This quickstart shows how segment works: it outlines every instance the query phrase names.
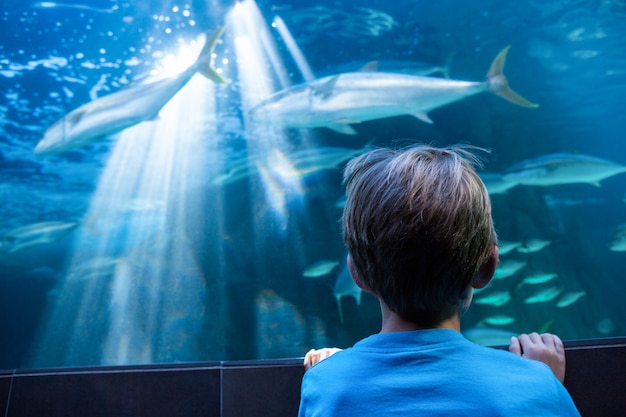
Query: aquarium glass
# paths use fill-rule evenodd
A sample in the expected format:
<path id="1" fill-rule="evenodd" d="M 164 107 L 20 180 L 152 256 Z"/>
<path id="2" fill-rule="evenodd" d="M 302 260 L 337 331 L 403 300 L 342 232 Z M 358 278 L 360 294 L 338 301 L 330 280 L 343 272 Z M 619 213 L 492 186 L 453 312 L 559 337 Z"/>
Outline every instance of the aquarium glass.
<path id="1" fill-rule="evenodd" d="M 626 205 L 626 115 L 626 4 L 618 0 L 423 1 L 419 0 L 270 1 L 178 0 L 0 0 L 0 369 L 14 369 L 239 360 L 300 357 L 311 348 L 329 346 L 347 347 L 380 329 L 380 311 L 375 297 L 356 288 L 347 271 L 340 222 L 344 200 L 342 169 L 349 159 L 377 146 L 403 147 L 418 143 L 446 146 L 462 143 L 484 148 L 480 173 L 490 192 L 501 253 L 494 281 L 474 295 L 474 304 L 461 320 L 466 337 L 488 346 L 508 343 L 508 335 L 534 331 L 557 333 L 565 340 L 626 336 Z"/>

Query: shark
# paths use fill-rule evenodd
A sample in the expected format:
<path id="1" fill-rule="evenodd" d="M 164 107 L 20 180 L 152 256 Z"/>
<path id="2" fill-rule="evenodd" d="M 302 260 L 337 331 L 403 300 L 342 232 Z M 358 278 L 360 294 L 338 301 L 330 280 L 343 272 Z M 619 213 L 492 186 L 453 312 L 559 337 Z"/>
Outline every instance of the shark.
<path id="1" fill-rule="evenodd" d="M 345 296 L 348 296 L 354 298 L 358 306 L 361 303 L 362 289 L 356 284 L 352 278 L 346 263 L 344 262 L 341 270 L 337 276 L 333 289 L 333 294 L 337 303 L 340 322 L 344 324 L 344 317 L 341 299 Z"/>
<path id="2" fill-rule="evenodd" d="M 501 50 L 492 63 L 488 72 L 486 81 L 475 82 L 388 72 L 362 71 L 342 73 L 328 76 L 286 88 L 273 94 L 249 109 L 250 121 L 286 128 L 310 128 L 325 127 L 343 134 L 353 135 L 358 132 L 350 125 L 360 122 L 403 115 L 412 115 L 425 122 L 432 123 L 428 113 L 435 109 L 483 92 L 490 92 L 520 106 L 532 108 L 539 106 L 529 101 L 511 89 L 503 72 L 509 45 Z"/>
<path id="3" fill-rule="evenodd" d="M 48 128 L 34 149 L 34 153 L 39 155 L 58 154 L 63 153 L 115 134 L 144 121 L 154 120 L 160 111 L 187 83 L 196 73 L 200 73 L 207 78 L 217 83 L 224 83 L 229 82 L 211 66 L 212 53 L 218 41 L 225 30 L 224 25 L 210 35 L 206 42 L 195 63 L 184 71 L 175 76 L 131 86 L 89 102 L 72 111 Z"/>
<path id="4" fill-rule="evenodd" d="M 549 186 L 565 184 L 584 183 L 599 186 L 601 180 L 626 172 L 626 166 L 601 158 L 585 154 L 565 153 L 554 153 L 523 161 L 510 167 L 503 175 L 503 179 L 518 184 L 532 186 Z"/>

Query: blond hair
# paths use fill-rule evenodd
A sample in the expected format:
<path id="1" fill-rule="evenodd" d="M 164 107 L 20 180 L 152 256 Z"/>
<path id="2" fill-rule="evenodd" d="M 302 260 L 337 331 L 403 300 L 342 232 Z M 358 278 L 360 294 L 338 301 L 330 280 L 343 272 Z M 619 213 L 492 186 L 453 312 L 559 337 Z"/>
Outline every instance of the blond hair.
<path id="1" fill-rule="evenodd" d="M 491 255 L 497 240 L 491 215 L 491 206 L 486 188 L 473 168 L 480 162 L 472 151 L 479 148 L 459 147 L 437 148 L 420 144 L 400 150 L 376 149 L 351 160 L 344 171 L 347 199 L 343 214 L 343 235 L 357 272 L 366 285 L 394 311 L 405 319 L 425 327 L 434 326 L 461 310 L 468 295 L 471 280 Z"/>

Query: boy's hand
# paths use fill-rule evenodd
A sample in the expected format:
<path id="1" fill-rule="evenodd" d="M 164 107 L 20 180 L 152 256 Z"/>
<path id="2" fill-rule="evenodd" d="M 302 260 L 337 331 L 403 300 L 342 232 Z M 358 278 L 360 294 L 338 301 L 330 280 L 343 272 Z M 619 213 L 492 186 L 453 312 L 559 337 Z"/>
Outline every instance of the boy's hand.
<path id="1" fill-rule="evenodd" d="M 314 365 L 319 362 L 327 358 L 337 352 L 341 351 L 343 349 L 335 348 L 323 348 L 321 349 L 312 349 L 308 352 L 306 354 L 304 358 L 304 363 L 305 371 L 310 369 Z"/>
<path id="2" fill-rule="evenodd" d="M 558 336 L 548 333 L 540 334 L 534 332 L 529 334 L 522 334 L 518 337 L 512 337 L 509 347 L 509 351 L 523 357 L 536 360 L 543 362 L 549 366 L 557 378 L 562 382 L 564 381 L 566 363 L 564 346 L 562 341 Z"/>

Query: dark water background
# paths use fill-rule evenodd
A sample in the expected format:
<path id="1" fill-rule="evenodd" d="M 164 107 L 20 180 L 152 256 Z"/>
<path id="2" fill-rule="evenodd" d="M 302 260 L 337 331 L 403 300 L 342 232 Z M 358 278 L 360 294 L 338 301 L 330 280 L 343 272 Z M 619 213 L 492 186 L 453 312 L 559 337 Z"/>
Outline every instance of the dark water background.
<path id="1" fill-rule="evenodd" d="M 351 296 L 342 298 L 344 322 L 340 321 L 332 288 L 342 266 L 321 277 L 303 278 L 304 269 L 319 260 L 341 261 L 345 256 L 339 225 L 342 190 L 340 169 L 328 169 L 304 176 L 300 194 L 284 199 L 281 220 L 274 215 L 257 174 L 217 187 L 208 176 L 194 175 L 194 184 L 173 197 L 193 201 L 175 227 L 185 231 L 187 259 L 193 259 L 194 272 L 169 271 L 171 280 L 201 277 L 200 303 L 188 311 L 181 307 L 189 295 L 175 286 L 159 288 L 154 331 L 143 329 L 138 344 L 151 344 L 150 354 L 103 360 L 101 335 L 115 327 L 111 312 L 116 293 L 106 272 L 95 278 L 100 289 L 92 311 L 77 308 L 86 293 L 66 280 L 72 255 L 85 249 L 77 245 L 78 232 L 14 253 L 0 253 L 0 369 L 121 363 L 227 360 L 302 356 L 311 346 L 347 346 L 378 329 L 380 319 L 376 300 L 365 293 L 359 306 Z M 432 126 L 407 115 L 353 125 L 359 135 L 349 137 L 321 127 L 310 132 L 290 131 L 286 141 L 292 146 L 362 148 L 367 144 L 399 146 L 421 141 L 441 146 L 461 142 L 489 148 L 484 171 L 501 172 L 517 162 L 559 151 L 591 155 L 626 165 L 624 140 L 626 89 L 626 6 L 620 1 L 404 1 L 324 1 L 308 7 L 299 2 L 257 3 L 267 24 L 278 15 L 284 20 L 315 74 L 331 74 L 373 60 L 397 60 L 439 67 L 451 56 L 451 79 L 482 81 L 491 61 L 502 47 L 511 46 L 505 70 L 512 88 L 540 106 L 537 110 L 517 107 L 486 93 L 431 111 Z M 116 136 L 58 156 L 35 156 L 33 150 L 46 128 L 71 110 L 95 98 L 145 79 L 166 51 L 221 24 L 234 3 L 221 1 L 72 1 L 53 3 L 0 0 L 0 232 L 6 233 L 18 227 L 45 221 L 83 222 L 116 140 Z M 513 299 L 501 306 L 475 304 L 463 319 L 463 328 L 484 328 L 484 318 L 502 316 L 514 318 L 513 323 L 485 326 L 513 332 L 551 330 L 566 340 L 624 335 L 626 253 L 608 250 L 614 235 L 626 218 L 624 174 L 603 180 L 600 188 L 585 183 L 543 187 L 517 186 L 507 193 L 492 195 L 496 225 L 501 240 L 523 242 L 534 237 L 549 240 L 551 244 L 537 253 L 508 253 L 505 258 L 526 261 L 528 266 L 512 277 L 492 282 L 490 290 L 511 290 Z M 230 58 L 224 69 L 233 82 L 219 91 L 215 133 L 202 139 L 207 146 L 219 140 L 221 151 L 205 164 L 225 164 L 242 154 L 250 141 L 265 142 L 263 137 L 247 137 L 240 102 L 229 98 L 241 90 L 231 29 L 216 50 L 217 59 Z M 553 301 L 527 305 L 523 299 L 552 284 L 565 291 L 585 291 L 585 295 L 568 307 L 558 308 Z M 275 29 L 271 32 L 292 84 L 304 81 Z M 556 272 L 559 277 L 543 287 L 519 286 L 522 279 L 533 272 Z M 129 294 L 141 303 L 143 291 L 153 290 L 149 265 L 134 274 L 134 282 L 145 280 L 145 286 Z M 181 299 L 176 311 L 167 310 L 171 298 Z M 115 253 L 121 259 L 125 240 Z"/>

